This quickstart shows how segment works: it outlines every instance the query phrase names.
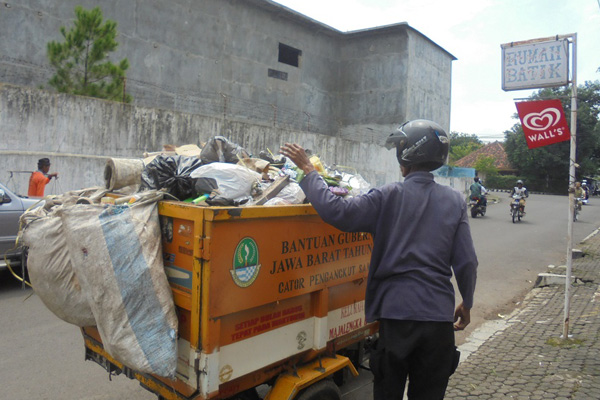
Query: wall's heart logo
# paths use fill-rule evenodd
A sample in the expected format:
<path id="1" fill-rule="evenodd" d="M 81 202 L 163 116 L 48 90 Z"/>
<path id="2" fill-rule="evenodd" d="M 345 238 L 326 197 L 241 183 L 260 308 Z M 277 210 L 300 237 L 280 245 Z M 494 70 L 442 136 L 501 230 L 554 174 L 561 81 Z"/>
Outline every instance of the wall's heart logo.
<path id="1" fill-rule="evenodd" d="M 526 115 L 523 119 L 523 125 L 532 130 L 539 131 L 543 131 L 555 125 L 560 121 L 561 117 L 560 109 L 555 108 L 547 108 L 542 111 L 538 113 L 533 112 Z"/>

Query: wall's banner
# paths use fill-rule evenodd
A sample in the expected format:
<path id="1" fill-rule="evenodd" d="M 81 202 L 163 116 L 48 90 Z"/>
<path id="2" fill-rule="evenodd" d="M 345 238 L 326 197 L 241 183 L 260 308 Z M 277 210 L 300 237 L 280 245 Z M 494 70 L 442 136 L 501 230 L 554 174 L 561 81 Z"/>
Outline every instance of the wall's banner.
<path id="1" fill-rule="evenodd" d="M 552 41 L 513 45 L 509 43 L 501 45 L 502 51 L 502 89 L 506 91 L 515 90 L 562 86 L 568 84 L 569 44 L 567 39 L 561 39 Z"/>
<path id="2" fill-rule="evenodd" d="M 569 140 L 570 138 L 570 133 L 560 100 L 554 99 L 555 100 L 533 101 L 525 101 L 516 103 L 518 113 L 529 149 Z"/>

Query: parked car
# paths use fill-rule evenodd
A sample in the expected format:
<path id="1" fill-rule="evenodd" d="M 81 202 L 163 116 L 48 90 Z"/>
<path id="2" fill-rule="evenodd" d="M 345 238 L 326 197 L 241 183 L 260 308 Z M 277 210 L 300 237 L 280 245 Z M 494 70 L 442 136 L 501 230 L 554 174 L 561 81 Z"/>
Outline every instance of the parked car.
<path id="1" fill-rule="evenodd" d="M 11 267 L 17 266 L 18 267 L 25 264 L 25 257 L 23 247 L 14 248 L 19 228 L 19 218 L 27 209 L 37 203 L 41 203 L 39 198 L 29 198 L 15 194 L 0 182 L 0 271 L 7 268 L 5 257 L 9 260 Z"/>

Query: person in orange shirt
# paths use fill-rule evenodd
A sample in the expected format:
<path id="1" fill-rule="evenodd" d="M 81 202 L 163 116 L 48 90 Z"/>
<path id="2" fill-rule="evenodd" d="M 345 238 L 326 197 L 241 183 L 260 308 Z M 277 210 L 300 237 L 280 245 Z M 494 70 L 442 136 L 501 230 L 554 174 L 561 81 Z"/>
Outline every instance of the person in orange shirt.
<path id="1" fill-rule="evenodd" d="M 43 158 L 38 161 L 38 171 L 33 172 L 29 180 L 29 184 L 28 197 L 43 197 L 46 184 L 50 182 L 51 178 L 58 178 L 58 173 L 49 174 L 50 165 L 50 160 L 47 158 Z"/>

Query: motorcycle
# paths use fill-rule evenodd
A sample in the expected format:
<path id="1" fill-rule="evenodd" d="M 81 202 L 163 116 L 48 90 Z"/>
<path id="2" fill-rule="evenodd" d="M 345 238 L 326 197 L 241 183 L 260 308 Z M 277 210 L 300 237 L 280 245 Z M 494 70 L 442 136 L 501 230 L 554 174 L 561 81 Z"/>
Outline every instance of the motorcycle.
<path id="1" fill-rule="evenodd" d="M 585 205 L 589 204 L 588 203 L 589 196 L 587 192 L 584 192 L 584 197 L 580 199 L 582 204 Z"/>
<path id="2" fill-rule="evenodd" d="M 517 221 L 521 221 L 525 214 L 523 209 L 520 204 L 521 196 L 516 194 L 512 196 L 511 209 L 512 222 L 514 223 Z"/>
<path id="3" fill-rule="evenodd" d="M 476 218 L 477 216 L 478 215 L 485 216 L 486 210 L 486 206 L 485 195 L 480 196 L 482 197 L 475 197 L 470 199 L 469 201 L 469 205 L 472 218 Z"/>
<path id="4" fill-rule="evenodd" d="M 578 215 L 580 214 L 582 207 L 583 202 L 583 198 L 578 197 L 573 201 L 575 201 L 574 210 L 573 221 L 577 221 L 578 219 Z"/>

